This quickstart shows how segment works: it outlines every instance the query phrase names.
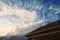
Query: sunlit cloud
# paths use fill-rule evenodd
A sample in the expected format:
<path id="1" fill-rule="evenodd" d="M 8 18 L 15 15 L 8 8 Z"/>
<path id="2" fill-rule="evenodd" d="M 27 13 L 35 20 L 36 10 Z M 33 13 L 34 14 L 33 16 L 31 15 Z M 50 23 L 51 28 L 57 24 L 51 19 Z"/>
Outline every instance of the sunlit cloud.
<path id="1" fill-rule="evenodd" d="M 16 15 L 20 17 L 20 21 L 25 21 L 29 20 L 30 22 L 34 21 L 34 20 L 36 17 L 36 12 L 34 11 L 31 12 L 25 9 L 21 9 L 20 7 L 20 9 L 15 7 L 13 8 L 7 5 L 1 1 L 0 0 L 0 5 L 1 3 L 0 8 L 2 8 L 2 11 L 0 11 L 0 16 L 9 15 L 15 14 Z"/>
<path id="2" fill-rule="evenodd" d="M 9 20 L 5 19 L 0 19 L 0 36 L 5 36 L 7 32 L 8 33 L 11 29 L 11 28 L 15 26 L 16 25 L 12 24 Z"/>
<path id="3" fill-rule="evenodd" d="M 2 9 L 2 11 L 0 11 L 0 27 L 2 28 L 0 30 L 2 30 L 2 31 L 0 31 L 1 34 L 0 36 L 4 36 L 7 35 L 8 33 L 11 33 L 15 31 L 11 31 L 13 27 L 13 30 L 16 30 L 14 29 L 18 25 L 20 27 L 20 30 L 21 28 L 26 28 L 28 25 L 25 25 L 25 22 L 28 22 L 28 23 L 30 22 L 30 23 L 33 22 L 36 19 L 36 12 L 35 11 L 28 11 L 29 10 L 23 9 L 23 8 L 21 9 L 21 8 L 20 9 L 15 7 L 13 8 L 13 7 L 7 5 L 7 4 L 5 4 L 4 2 L 0 1 L 0 7 Z M 16 19 L 13 17 L 15 15 L 19 16 L 19 19 L 16 18 Z M 15 14 L 13 15 L 13 14 Z M 5 29 L 3 30 L 3 29 Z M 7 31 L 7 30 L 9 30 Z M 3 32 L 1 33 L 1 32 Z M 2 34 L 2 33 L 4 33 Z M 15 16 L 16 17 L 16 16 Z M 3 21 L 3 22 L 2 22 Z M 18 22 L 19 22 L 19 23 Z M 10 35 L 10 34 L 9 35 Z"/>
<path id="4" fill-rule="evenodd" d="M 43 1 L 41 1 L 40 2 L 36 0 L 33 0 L 33 1 L 31 0 L 30 1 L 27 1 L 25 0 L 24 2 L 20 0 L 18 3 L 17 0 L 11 0 L 11 1 L 9 0 L 9 1 L 7 1 L 5 0 L 3 1 L 3 0 L 0 0 L 0 26 L 1 27 L 0 30 L 2 30 L 2 31 L 0 31 L 1 34 L 1 36 L 8 35 L 9 34 L 9 36 L 13 35 L 14 33 L 17 33 L 15 35 L 19 34 L 22 35 L 30 32 L 38 28 L 38 27 L 42 26 L 42 24 L 44 24 L 44 21 L 46 21 L 47 23 L 49 22 L 58 20 L 59 18 L 57 14 L 60 12 L 60 7 L 54 6 L 54 5 L 50 5 L 50 2 L 48 2 L 47 4 L 43 3 Z M 44 14 L 44 17 L 45 19 L 43 19 L 43 14 Z M 49 7 L 47 7 L 48 5 Z M 38 18 L 38 17 L 40 17 Z M 47 21 L 49 21 L 47 22 Z M 5 29 L 3 30 L 3 29 Z M 3 34 L 5 34 L 3 35 Z M 52 2 L 51 2 L 52 3 Z M 50 5 L 50 6 L 49 5 Z M 8 31 L 7 31 L 8 30 Z"/>

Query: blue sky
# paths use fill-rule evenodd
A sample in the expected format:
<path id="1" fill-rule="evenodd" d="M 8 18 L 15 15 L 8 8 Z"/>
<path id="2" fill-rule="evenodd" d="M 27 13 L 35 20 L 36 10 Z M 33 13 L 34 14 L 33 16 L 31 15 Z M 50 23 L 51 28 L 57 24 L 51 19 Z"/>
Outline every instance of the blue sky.
<path id="1" fill-rule="evenodd" d="M 2 0 L 2 2 L 6 3 L 7 5 L 14 7 L 16 5 L 17 8 L 22 8 L 30 11 L 36 11 L 37 12 L 37 21 L 43 19 L 41 18 L 44 10 L 45 17 L 46 17 L 46 20 L 49 20 L 50 21 L 52 20 L 52 21 L 59 20 L 60 19 L 59 16 L 60 16 L 60 12 L 57 11 L 60 9 L 60 0 L 34 0 L 32 1 L 32 0 Z M 41 6 L 43 6 L 41 9 L 39 9 Z M 50 9 L 49 8 L 52 6 L 52 8 Z M 58 16 L 58 17 L 55 17 L 55 16 Z M 50 15 L 49 17 L 47 16 Z M 57 12 L 57 14 L 55 14 Z M 58 10 L 55 9 L 58 9 Z M 48 18 L 51 17 L 51 18 Z M 56 18 L 56 19 L 53 18 Z M 51 14 L 51 15 L 50 14 Z M 53 16 L 54 16 L 54 17 Z M 53 19 L 54 19 L 54 20 Z"/>
<path id="2" fill-rule="evenodd" d="M 60 20 L 60 0 L 0 0 L 0 22 L 2 27 L 4 27 L 4 25 L 9 25 L 12 26 L 12 25 L 15 25 L 15 26 L 18 25 L 20 27 L 20 30 L 19 30 L 21 32 L 22 35 L 23 34 L 32 31 L 32 29 L 35 29 L 41 26 L 40 23 L 39 23 L 41 20 L 43 20 L 43 14 L 44 14 L 44 19 L 46 23 L 54 22 L 54 21 Z M 29 24 L 32 24 L 32 26 L 31 25 L 29 26 Z M 27 32 L 24 32 L 24 30 L 27 31 Z M 2 20 L 4 21 L 2 22 Z M 5 23 L 6 21 L 7 23 Z M 3 23 L 4 25 L 2 25 Z M 35 26 L 34 24 L 36 24 Z M 8 26 L 6 26 L 7 28 Z M 26 28 L 24 29 L 24 28 Z M 31 28 L 33 28 L 31 29 Z M 30 27 L 31 26 L 31 27 Z M 33 26 L 33 27 L 32 26 Z M 36 27 L 37 26 L 37 27 Z M 30 29 L 29 29 L 30 28 Z M 28 31 L 27 30 L 28 30 Z M 2 35 L 3 35 L 3 34 Z"/>

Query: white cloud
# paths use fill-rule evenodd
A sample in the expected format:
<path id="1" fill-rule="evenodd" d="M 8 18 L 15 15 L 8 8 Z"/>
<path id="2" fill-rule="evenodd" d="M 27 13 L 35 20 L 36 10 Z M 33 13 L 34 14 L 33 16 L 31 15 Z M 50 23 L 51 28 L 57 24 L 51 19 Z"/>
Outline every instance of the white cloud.
<path id="1" fill-rule="evenodd" d="M 18 35 L 24 35 L 40 27 L 40 26 L 42 26 L 42 24 L 44 24 L 44 20 L 40 20 L 41 21 L 35 22 L 35 23 L 29 23 L 29 24 L 27 24 L 25 26 L 23 25 L 23 27 L 21 29 L 19 28 L 18 29 L 20 29 L 19 31 L 19 34 Z M 20 27 L 20 26 L 19 27 Z"/>
<path id="2" fill-rule="evenodd" d="M 8 36 L 19 35 L 23 35 L 32 31 L 36 29 L 42 25 L 39 24 L 41 24 L 45 21 L 42 20 L 38 22 L 33 23 L 35 22 L 27 24 L 17 25 L 12 23 L 7 19 L 0 19 L 0 28 L 1 32 L 0 30 L 0 36 L 6 36 L 8 33 L 9 35 Z M 17 27 L 18 25 L 18 29 Z"/>
<path id="3" fill-rule="evenodd" d="M 49 7 L 50 11 L 51 10 L 57 11 L 53 14 L 58 14 L 60 12 L 60 8 L 52 5 L 52 6 Z"/>
<path id="4" fill-rule="evenodd" d="M 20 22 L 25 25 L 20 25 L 19 23 L 20 27 L 20 29 L 21 31 L 23 27 L 24 28 L 29 27 L 23 23 L 28 21 L 31 22 L 33 22 L 35 20 L 36 16 L 36 12 L 34 11 L 29 11 L 25 9 L 21 9 L 20 7 L 20 9 L 15 7 L 14 8 L 10 6 L 7 5 L 1 1 L 0 2 L 0 9 L 1 7 L 2 11 L 0 11 L 0 16 L 9 15 L 16 14 L 14 15 L 20 16 L 20 19 L 19 20 L 15 20 Z M 11 32 L 11 30 L 14 26 L 15 28 L 18 23 L 16 21 L 16 24 L 15 24 L 7 19 L 3 18 L 1 19 L 0 20 L 0 28 L 1 32 L 0 30 L 0 36 L 4 36 L 9 32 Z"/>
<path id="5" fill-rule="evenodd" d="M 10 15 L 14 14 L 20 16 L 20 20 L 22 21 L 26 20 L 24 21 L 29 20 L 31 23 L 36 17 L 36 12 L 34 11 L 29 11 L 25 9 L 21 8 L 20 9 L 15 6 L 13 7 L 7 5 L 1 1 L 0 2 L 0 9 L 1 7 L 2 11 L 0 11 L 0 16 L 3 16 L 9 14 Z"/>
<path id="6" fill-rule="evenodd" d="M 40 23 L 42 23 L 43 22 L 43 20 L 42 21 L 35 22 L 35 23 L 33 22 L 36 19 L 37 15 L 36 15 L 36 11 L 29 11 L 23 8 L 17 8 L 15 5 L 14 7 L 9 6 L 4 3 L 2 1 L 0 1 L 0 7 L 2 9 L 2 11 L 0 11 L 0 16 L 3 16 L 8 14 L 9 15 L 15 14 L 15 15 L 20 16 L 20 19 L 18 20 L 13 19 L 13 21 L 15 21 L 15 24 L 9 21 L 8 19 L 5 19 L 3 18 L 3 19 L 0 19 L 0 29 L 1 31 L 0 32 L 1 33 L 0 36 L 4 36 L 7 35 L 7 33 L 10 33 L 9 35 L 13 35 L 16 31 L 19 31 L 19 34 L 22 35 L 32 31 L 41 26 Z M 43 6 L 40 7 L 40 6 L 34 6 L 34 8 L 38 9 L 39 8 L 42 9 Z M 14 32 L 15 28 L 18 25 L 19 29 Z M 27 21 L 29 22 L 28 24 L 25 24 L 25 22 L 27 22 Z M 22 22 L 19 24 L 17 22 Z M 11 31 L 13 34 L 11 34 Z M 14 29 L 12 30 L 12 28 Z M 2 22 L 2 21 L 4 21 Z M 16 22 L 16 21 L 18 21 Z M 5 29 L 3 30 L 3 29 Z M 7 30 L 9 30 L 7 31 Z M 12 30 L 12 31 L 11 30 Z"/>
<path id="7" fill-rule="evenodd" d="M 5 19 L 0 19 L 0 36 L 5 36 L 7 32 L 8 33 L 11 29 L 13 27 L 15 26 L 9 21 L 10 20 Z"/>

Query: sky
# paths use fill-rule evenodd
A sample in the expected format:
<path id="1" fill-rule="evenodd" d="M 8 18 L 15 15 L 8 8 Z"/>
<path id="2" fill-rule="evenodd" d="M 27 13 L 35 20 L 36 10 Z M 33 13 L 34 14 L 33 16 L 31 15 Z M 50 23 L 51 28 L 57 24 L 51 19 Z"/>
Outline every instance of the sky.
<path id="1" fill-rule="evenodd" d="M 18 34 L 23 35 L 32 31 L 38 28 L 42 25 L 43 20 L 44 18 L 45 24 L 46 24 L 56 21 L 60 20 L 60 0 L 0 0 L 0 28 L 1 32 L 0 30 L 0 36 L 4 36 L 12 30 L 10 29 L 14 30 L 12 29 L 16 30 L 14 28 L 18 26 L 18 29 L 16 29 L 18 32 Z M 7 30 L 8 30 L 8 31 L 7 32 Z"/>

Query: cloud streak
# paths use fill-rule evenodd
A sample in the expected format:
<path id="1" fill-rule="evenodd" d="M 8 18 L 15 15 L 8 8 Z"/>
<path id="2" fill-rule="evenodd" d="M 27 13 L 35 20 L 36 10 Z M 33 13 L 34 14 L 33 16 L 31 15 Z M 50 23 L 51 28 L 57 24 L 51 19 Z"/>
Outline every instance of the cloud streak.
<path id="1" fill-rule="evenodd" d="M 25 9 L 21 8 L 23 9 L 19 8 L 21 9 L 14 7 L 14 8 L 10 6 L 7 5 L 1 1 L 0 2 L 0 9 L 1 7 L 2 11 L 0 11 L 0 16 L 9 15 L 13 15 L 14 14 L 20 17 L 20 21 L 24 21 L 24 22 L 28 20 L 31 22 L 35 20 L 36 16 L 36 12 L 34 11 L 29 11 Z"/>
<path id="2" fill-rule="evenodd" d="M 17 27 L 18 25 L 19 29 L 17 31 L 19 31 L 19 34 L 23 35 L 24 34 L 28 33 L 28 32 L 30 32 L 41 26 L 40 24 L 41 24 L 42 21 L 41 20 L 43 20 L 42 14 L 44 13 L 45 20 L 47 23 L 51 21 L 55 21 L 58 20 L 58 15 L 57 15 L 60 11 L 59 7 L 57 7 L 53 5 L 50 5 L 50 2 L 49 2 L 47 4 L 45 3 L 43 4 L 43 2 L 41 1 L 41 4 L 40 1 L 34 0 L 32 1 L 32 0 L 31 1 L 24 1 L 22 2 L 22 1 L 16 2 L 17 0 L 13 0 L 11 2 L 10 1 L 8 2 L 6 1 L 4 2 L 2 0 L 0 0 L 0 26 L 1 27 L 0 30 L 2 30 L 2 31 L 0 31 L 2 37 L 3 34 L 6 35 L 7 33 L 10 33 L 14 31 L 11 31 L 11 29 L 14 29 L 15 30 L 15 27 Z M 2 29 L 4 29 L 3 31 Z M 5 3 L 5 2 L 7 2 Z M 38 18 L 38 17 L 40 17 Z M 2 22 L 2 21 L 4 21 Z M 47 22 L 47 21 L 49 21 Z M 7 30 L 9 30 L 7 31 Z M 27 31 L 25 32 L 25 31 Z M 2 33 L 4 33 L 2 34 Z M 45 1 L 44 1 L 45 2 Z M 9 5 L 8 4 L 9 4 Z M 45 5 L 46 4 L 46 5 Z M 1 32 L 2 32 L 2 33 Z M 6 33 L 5 33 L 6 32 Z M 5 33 L 5 34 L 4 34 Z"/>
<path id="3" fill-rule="evenodd" d="M 15 27 L 16 25 L 20 26 L 20 28 L 21 28 L 21 25 L 23 28 L 26 28 L 26 27 L 24 27 L 25 26 L 25 23 L 29 23 L 29 22 L 32 23 L 36 19 L 36 12 L 35 11 L 28 11 L 28 10 L 22 8 L 22 9 L 21 8 L 20 9 L 15 7 L 13 8 L 14 7 L 9 6 L 3 2 L 4 2 L 0 1 L 0 7 L 2 11 L 0 11 L 0 27 L 2 28 L 0 29 L 1 31 L 0 31 L 1 34 L 0 36 L 5 36 L 7 33 L 10 32 L 10 31 L 12 28 L 14 29 L 13 27 Z M 16 18 L 18 16 L 19 17 L 18 19 Z M 14 15 L 17 15 L 17 16 L 14 16 Z M 15 14 L 13 15 L 13 14 Z M 4 21 L 2 22 L 2 21 Z M 22 24 L 24 24 L 22 25 Z M 5 29 L 3 30 L 3 29 Z M 7 31 L 7 30 L 9 30 Z M 14 17 L 15 17 L 15 18 Z M 24 26 L 23 25 L 24 25 Z M 27 25 L 26 25 L 27 26 Z M 21 30 L 21 29 L 20 30 Z M 2 34 L 3 33 L 3 34 Z"/>

